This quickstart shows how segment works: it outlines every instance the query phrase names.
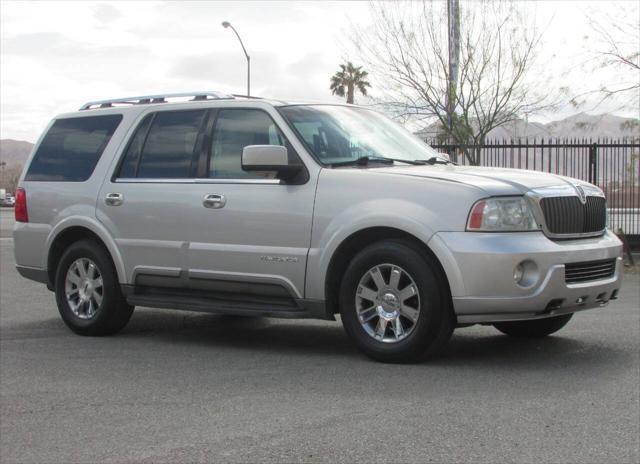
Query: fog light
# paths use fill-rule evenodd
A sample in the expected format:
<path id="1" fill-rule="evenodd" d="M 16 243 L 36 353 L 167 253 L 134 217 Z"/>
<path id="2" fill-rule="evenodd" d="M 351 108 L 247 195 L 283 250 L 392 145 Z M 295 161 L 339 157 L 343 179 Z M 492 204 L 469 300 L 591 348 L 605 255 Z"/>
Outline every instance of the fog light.
<path id="1" fill-rule="evenodd" d="M 532 288 L 539 280 L 539 272 L 538 267 L 534 261 L 528 259 L 519 263 L 513 270 L 513 278 L 516 285 L 522 288 L 527 289 Z"/>
<path id="2" fill-rule="evenodd" d="M 514 274 L 513 275 L 514 281 L 518 284 L 520 284 L 524 275 L 524 267 L 522 263 L 519 263 L 514 270 Z"/>

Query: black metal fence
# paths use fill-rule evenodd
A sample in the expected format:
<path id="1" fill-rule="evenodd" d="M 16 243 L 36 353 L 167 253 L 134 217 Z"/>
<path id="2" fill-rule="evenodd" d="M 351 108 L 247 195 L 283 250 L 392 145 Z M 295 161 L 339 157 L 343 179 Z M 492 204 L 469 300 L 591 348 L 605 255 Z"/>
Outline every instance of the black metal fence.
<path id="1" fill-rule="evenodd" d="M 473 153 L 478 165 L 496 167 L 537 170 L 585 180 L 599 186 L 605 192 L 610 212 L 610 228 L 616 232 L 620 230 L 636 242 L 640 239 L 640 138 L 625 138 L 616 140 L 606 139 L 589 140 L 585 139 L 555 139 L 541 140 L 532 139 L 490 140 L 482 145 L 465 147 L 468 152 Z M 460 145 L 428 139 L 429 144 L 439 151 L 447 153 L 453 161 L 461 165 L 472 164 Z"/>

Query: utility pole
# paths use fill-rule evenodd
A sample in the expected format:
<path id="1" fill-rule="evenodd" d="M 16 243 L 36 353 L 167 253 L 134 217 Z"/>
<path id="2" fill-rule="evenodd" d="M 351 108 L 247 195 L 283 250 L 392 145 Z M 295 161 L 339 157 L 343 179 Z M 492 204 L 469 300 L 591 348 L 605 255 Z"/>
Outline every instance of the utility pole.
<path id="1" fill-rule="evenodd" d="M 448 32 L 448 70 L 449 74 L 447 94 L 447 112 L 449 129 L 451 132 L 453 125 L 452 116 L 455 110 L 455 102 L 456 98 L 460 48 L 460 21 L 459 0 L 447 0 Z"/>

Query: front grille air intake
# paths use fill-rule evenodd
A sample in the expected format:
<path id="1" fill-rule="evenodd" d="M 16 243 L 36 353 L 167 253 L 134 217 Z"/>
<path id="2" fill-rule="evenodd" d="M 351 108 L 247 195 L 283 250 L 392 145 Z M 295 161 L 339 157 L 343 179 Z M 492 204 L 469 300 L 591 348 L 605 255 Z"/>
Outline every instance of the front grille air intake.
<path id="1" fill-rule="evenodd" d="M 557 235 L 571 235 L 590 234 L 599 232 L 603 232 L 606 226 L 606 202 L 605 198 L 597 196 L 588 196 L 584 205 L 577 196 L 562 196 L 560 197 L 547 197 L 541 199 L 540 204 L 545 220 L 548 231 L 552 234 Z"/>
<path id="2" fill-rule="evenodd" d="M 565 264 L 565 280 L 567 284 L 586 282 L 608 278 L 614 276 L 616 265 L 616 259 L 609 259 L 607 260 L 603 260 Z"/>

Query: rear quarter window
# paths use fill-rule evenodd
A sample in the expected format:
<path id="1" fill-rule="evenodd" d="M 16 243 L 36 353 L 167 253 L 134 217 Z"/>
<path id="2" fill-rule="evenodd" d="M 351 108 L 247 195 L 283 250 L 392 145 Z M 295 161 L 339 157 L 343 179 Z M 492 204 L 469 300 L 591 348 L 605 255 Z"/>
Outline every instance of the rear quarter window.
<path id="1" fill-rule="evenodd" d="M 92 174 L 98 161 L 109 141 L 122 119 L 122 115 L 105 115 L 63 119 L 56 120 L 43 139 L 34 156 L 25 177 L 25 181 L 46 181 L 79 182 L 86 181 Z"/>

